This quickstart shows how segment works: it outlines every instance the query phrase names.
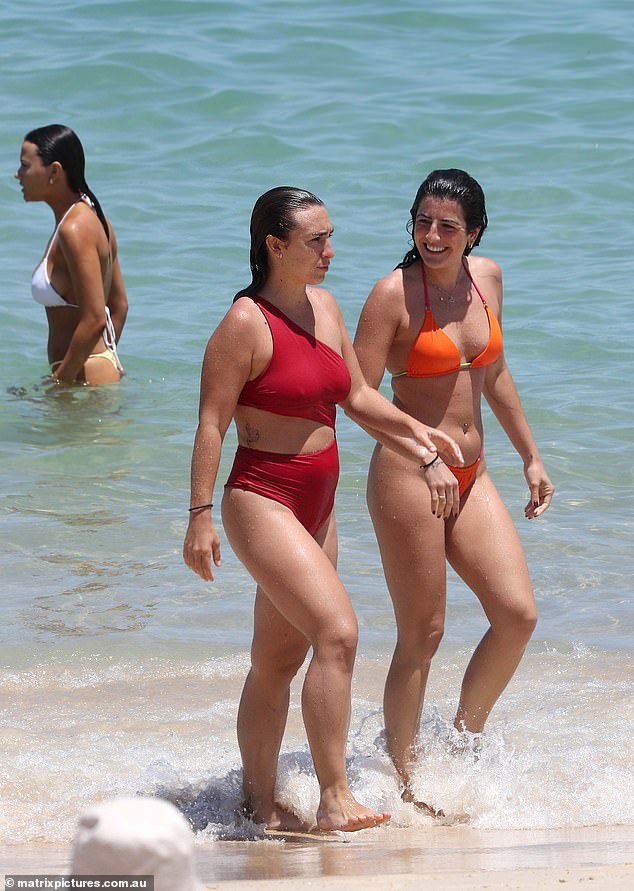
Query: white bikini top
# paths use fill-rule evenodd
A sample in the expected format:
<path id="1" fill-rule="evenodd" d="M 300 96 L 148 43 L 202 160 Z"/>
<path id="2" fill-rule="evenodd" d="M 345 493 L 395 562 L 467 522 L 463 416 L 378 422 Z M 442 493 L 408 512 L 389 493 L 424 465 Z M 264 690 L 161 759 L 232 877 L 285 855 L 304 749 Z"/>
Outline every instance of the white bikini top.
<path id="1" fill-rule="evenodd" d="M 50 280 L 48 269 L 48 259 L 53 245 L 62 224 L 70 212 L 78 202 L 74 202 L 68 209 L 62 217 L 56 227 L 47 245 L 45 255 L 33 272 L 31 286 L 31 291 L 33 299 L 38 303 L 45 307 L 57 307 L 61 306 L 70 307 L 75 306 L 64 299 L 53 287 Z"/>
<path id="2" fill-rule="evenodd" d="M 48 271 L 48 261 L 49 255 L 60 228 L 67 216 L 78 202 L 74 202 L 64 214 L 57 225 L 48 243 L 44 257 L 33 272 L 31 286 L 31 292 L 34 300 L 45 307 L 77 307 L 77 305 L 69 303 L 55 290 L 51 283 Z M 105 309 L 105 326 L 102 334 L 105 344 L 113 353 L 119 370 L 124 372 L 119 360 L 116 348 L 116 337 L 109 309 L 106 304 Z M 81 197 L 79 201 L 88 200 Z"/>

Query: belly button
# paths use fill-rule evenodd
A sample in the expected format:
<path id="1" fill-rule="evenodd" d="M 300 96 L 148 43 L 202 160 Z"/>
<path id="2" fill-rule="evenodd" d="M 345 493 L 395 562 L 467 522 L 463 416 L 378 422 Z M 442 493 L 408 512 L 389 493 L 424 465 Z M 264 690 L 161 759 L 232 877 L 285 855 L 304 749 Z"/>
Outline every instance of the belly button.
<path id="1" fill-rule="evenodd" d="M 470 423 L 468 422 L 464 422 L 462 426 L 463 428 L 463 433 L 466 435 L 470 427 Z"/>

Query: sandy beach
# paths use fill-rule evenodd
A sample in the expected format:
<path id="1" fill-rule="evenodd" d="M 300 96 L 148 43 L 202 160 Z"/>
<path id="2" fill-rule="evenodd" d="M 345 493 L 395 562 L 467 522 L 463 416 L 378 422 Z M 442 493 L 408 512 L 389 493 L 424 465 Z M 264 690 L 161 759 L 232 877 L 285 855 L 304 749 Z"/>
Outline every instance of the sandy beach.
<path id="1" fill-rule="evenodd" d="M 488 889 L 508 889 L 508 891 L 528 889 L 559 889 L 566 883 L 581 884 L 587 882 L 594 891 L 631 889 L 634 881 L 634 868 L 630 866 L 565 869 L 545 869 L 507 870 L 491 873 L 450 873 L 434 874 L 428 873 L 340 878 L 328 877 L 306 881 L 305 887 L 320 891 L 359 891 L 367 889 L 371 891 L 399 891 L 403 889 L 428 888 L 454 890 L 467 888 L 473 891 Z M 207 884 L 207 888 L 228 891 L 252 891 L 274 885 L 270 880 Z M 274 883 L 282 889 L 296 887 L 295 880 L 284 880 Z"/>
<path id="2" fill-rule="evenodd" d="M 423 829 L 378 829 L 334 842 L 225 841 L 197 840 L 197 873 L 207 888 L 222 891 L 252 891 L 256 889 L 297 888 L 299 882 L 314 891 L 396 891 L 418 887 L 451 889 L 554 889 L 566 884 L 591 887 L 593 891 L 634 888 L 634 826 L 609 826 L 551 830 L 481 830 L 464 827 L 431 827 Z M 0 848 L 3 873 L 16 874 L 66 874 L 71 852 L 69 846 L 15 846 Z"/>

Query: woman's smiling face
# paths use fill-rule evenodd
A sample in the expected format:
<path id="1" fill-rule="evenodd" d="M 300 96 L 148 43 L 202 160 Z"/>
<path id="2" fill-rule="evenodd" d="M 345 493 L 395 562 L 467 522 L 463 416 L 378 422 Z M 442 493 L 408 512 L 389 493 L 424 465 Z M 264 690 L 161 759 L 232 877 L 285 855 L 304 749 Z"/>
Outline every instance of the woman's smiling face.
<path id="1" fill-rule="evenodd" d="M 444 265 L 450 259 L 461 258 L 468 243 L 472 242 L 477 234 L 477 229 L 472 232 L 467 231 L 465 216 L 460 203 L 454 200 L 428 195 L 421 200 L 415 216 L 413 236 L 417 248 L 425 263 Z"/>

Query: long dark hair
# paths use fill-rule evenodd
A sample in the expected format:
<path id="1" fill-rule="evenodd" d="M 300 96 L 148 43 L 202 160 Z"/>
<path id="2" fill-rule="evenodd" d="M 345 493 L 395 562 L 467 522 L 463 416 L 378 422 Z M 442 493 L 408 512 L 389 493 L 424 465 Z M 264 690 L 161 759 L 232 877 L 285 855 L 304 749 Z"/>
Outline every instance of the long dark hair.
<path id="1" fill-rule="evenodd" d="M 252 277 L 250 284 L 235 295 L 234 301 L 243 296 L 251 296 L 257 293 L 266 281 L 269 273 L 269 255 L 265 240 L 269 234 L 285 241 L 296 226 L 295 218 L 296 212 L 316 205 L 323 206 L 322 200 L 309 191 L 287 186 L 281 186 L 269 190 L 257 199 L 252 212 L 250 226 L 250 234 L 251 242 L 249 259 Z"/>
<path id="2" fill-rule="evenodd" d="M 479 232 L 472 245 L 467 244 L 464 251 L 464 256 L 468 255 L 480 242 L 488 223 L 484 193 L 478 182 L 463 170 L 451 168 L 432 171 L 420 186 L 411 209 L 407 228 L 412 234 L 419 206 L 424 197 L 430 196 L 456 201 L 460 206 L 465 217 L 467 232 L 479 227 Z M 396 268 L 406 268 L 421 258 L 415 243 Z"/>
<path id="3" fill-rule="evenodd" d="M 58 124 L 53 124 L 34 129 L 25 135 L 24 141 L 34 144 L 44 165 L 48 166 L 57 161 L 65 171 L 70 188 L 80 194 L 88 196 L 109 240 L 110 236 L 109 227 L 104 213 L 98 200 L 87 184 L 85 178 L 85 154 L 81 143 L 75 132 L 67 126 Z"/>

